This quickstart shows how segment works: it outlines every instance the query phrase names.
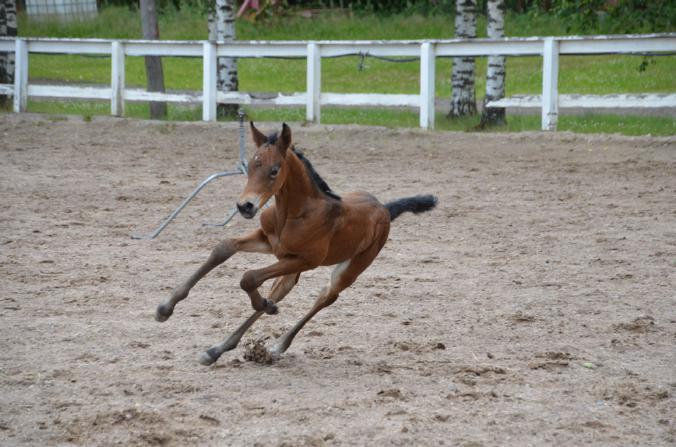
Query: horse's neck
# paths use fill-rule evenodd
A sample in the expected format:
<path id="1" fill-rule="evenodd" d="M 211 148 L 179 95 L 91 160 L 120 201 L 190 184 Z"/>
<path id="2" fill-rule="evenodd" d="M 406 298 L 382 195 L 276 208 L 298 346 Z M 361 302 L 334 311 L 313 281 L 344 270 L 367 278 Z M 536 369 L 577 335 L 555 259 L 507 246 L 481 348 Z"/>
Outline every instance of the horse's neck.
<path id="1" fill-rule="evenodd" d="M 310 177 L 302 161 L 292 153 L 287 153 L 287 163 L 286 163 L 288 170 L 284 184 L 275 196 L 278 220 L 284 221 L 290 217 L 296 217 L 302 214 L 305 208 L 307 200 L 317 197 L 319 192 L 313 181 Z"/>

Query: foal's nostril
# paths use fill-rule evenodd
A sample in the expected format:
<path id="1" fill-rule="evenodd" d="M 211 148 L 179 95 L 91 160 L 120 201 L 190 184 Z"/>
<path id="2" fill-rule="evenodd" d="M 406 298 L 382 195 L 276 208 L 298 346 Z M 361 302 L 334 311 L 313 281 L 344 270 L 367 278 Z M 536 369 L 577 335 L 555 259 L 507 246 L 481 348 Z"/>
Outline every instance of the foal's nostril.
<path id="1" fill-rule="evenodd" d="M 237 207 L 240 213 L 245 217 L 252 217 L 254 213 L 255 209 L 254 204 L 248 201 L 242 204 L 238 203 L 237 202 Z"/>

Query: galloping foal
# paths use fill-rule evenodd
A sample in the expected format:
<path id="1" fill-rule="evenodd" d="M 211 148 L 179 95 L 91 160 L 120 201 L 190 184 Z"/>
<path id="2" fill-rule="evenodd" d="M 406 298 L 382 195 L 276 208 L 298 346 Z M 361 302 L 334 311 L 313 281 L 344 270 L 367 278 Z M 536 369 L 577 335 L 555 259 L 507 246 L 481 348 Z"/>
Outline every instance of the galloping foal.
<path id="1" fill-rule="evenodd" d="M 276 304 L 286 296 L 298 281 L 301 273 L 322 266 L 337 265 L 332 273 L 329 285 L 323 289 L 313 307 L 290 331 L 280 338 L 268 351 L 275 357 L 286 351 L 299 331 L 317 312 L 333 303 L 342 291 L 354 283 L 357 278 L 373 261 L 387 240 L 391 221 L 404 212 L 420 213 L 434 208 L 437 198 L 430 195 L 403 198 L 384 205 L 367 192 L 353 192 L 341 198 L 331 191 L 306 158 L 291 143 L 291 129 L 284 123 L 280 135 L 265 136 L 250 122 L 251 129 L 257 150 L 249 163 L 247 184 L 236 203 L 243 218 L 252 219 L 273 195 L 276 202 L 261 213 L 259 229 L 243 237 L 225 240 L 217 245 L 206 262 L 182 285 L 176 289 L 168 300 L 157 307 L 155 317 L 158 322 L 166 321 L 172 314 L 176 304 L 187 297 L 191 288 L 210 271 L 239 251 L 273 254 L 278 261 L 264 268 L 245 272 L 240 283 L 241 287 L 249 296 L 255 312 L 230 337 L 201 354 L 200 363 L 207 365 L 214 363 L 223 353 L 235 348 L 246 331 L 263 313 L 276 314 L 278 310 Z M 275 277 L 269 297 L 264 299 L 257 290 L 264 282 Z"/>

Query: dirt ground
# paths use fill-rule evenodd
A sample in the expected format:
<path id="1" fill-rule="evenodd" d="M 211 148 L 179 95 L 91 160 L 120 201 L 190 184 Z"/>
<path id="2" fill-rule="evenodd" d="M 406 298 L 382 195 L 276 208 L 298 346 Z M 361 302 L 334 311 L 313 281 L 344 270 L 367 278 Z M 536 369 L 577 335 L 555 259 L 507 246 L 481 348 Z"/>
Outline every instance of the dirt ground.
<path id="1" fill-rule="evenodd" d="M 242 272 L 271 262 L 262 255 L 239 254 L 201 281 L 166 324 L 153 321 L 155 306 L 201 263 L 219 239 L 243 233 L 257 224 L 238 217 L 224 229 L 203 227 L 202 222 L 222 220 L 243 185 L 244 177 L 216 180 L 156 241 L 132 241 L 131 232 L 151 230 L 204 176 L 235 165 L 238 132 L 234 124 L 162 123 L 106 118 L 82 119 L 3 114 L 0 123 L 0 445 L 287 445 L 442 445 L 471 447 L 501 445 L 675 445 L 676 429 L 676 138 L 585 136 L 569 134 L 470 134 L 348 126 L 292 126 L 296 141 L 337 193 L 364 188 L 385 201 L 422 192 L 439 196 L 439 208 L 422 216 L 404 215 L 394 222 L 389 241 L 377 260 L 339 300 L 309 323 L 279 362 L 268 365 L 243 360 L 247 345 L 264 338 L 269 344 L 303 316 L 331 273 L 326 267 L 306 273 L 275 316 L 264 316 L 244 338 L 242 344 L 209 368 L 197 364 L 198 353 L 224 338 L 251 313 L 249 301 L 238 285 Z"/>

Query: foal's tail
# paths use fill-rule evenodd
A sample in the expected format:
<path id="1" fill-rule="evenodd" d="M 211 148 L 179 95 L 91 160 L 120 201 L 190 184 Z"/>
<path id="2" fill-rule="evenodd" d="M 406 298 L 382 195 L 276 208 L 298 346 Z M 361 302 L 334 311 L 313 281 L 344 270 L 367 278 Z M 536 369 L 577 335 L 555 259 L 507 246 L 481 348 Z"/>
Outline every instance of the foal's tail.
<path id="1" fill-rule="evenodd" d="M 390 221 L 395 220 L 400 215 L 405 212 L 412 212 L 416 214 L 428 211 L 434 208 L 438 201 L 437 197 L 432 195 L 416 195 L 418 196 L 409 197 L 395 200 L 386 204 L 385 206 L 390 214 Z"/>

